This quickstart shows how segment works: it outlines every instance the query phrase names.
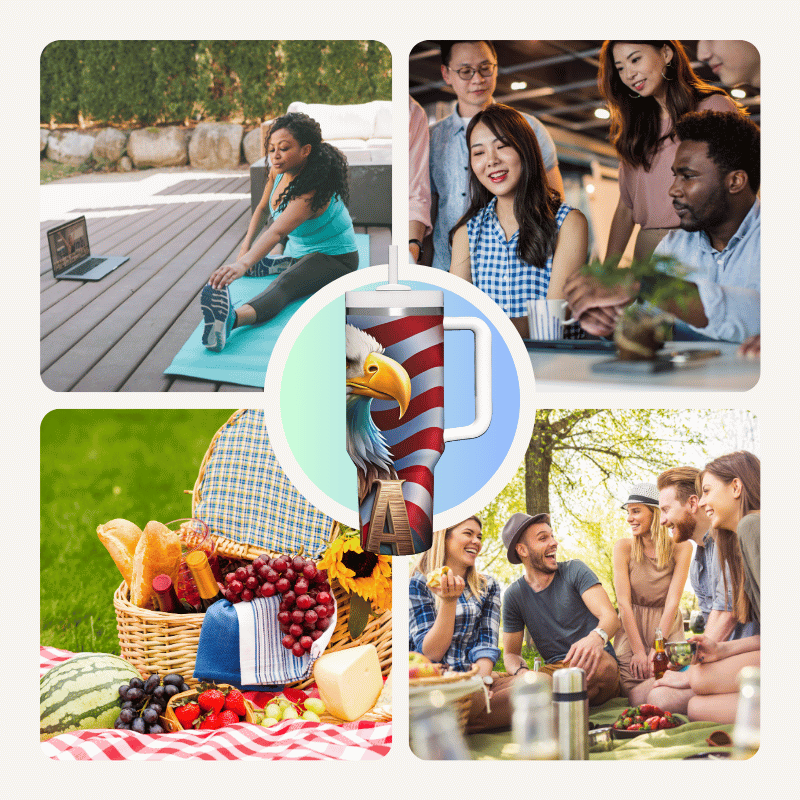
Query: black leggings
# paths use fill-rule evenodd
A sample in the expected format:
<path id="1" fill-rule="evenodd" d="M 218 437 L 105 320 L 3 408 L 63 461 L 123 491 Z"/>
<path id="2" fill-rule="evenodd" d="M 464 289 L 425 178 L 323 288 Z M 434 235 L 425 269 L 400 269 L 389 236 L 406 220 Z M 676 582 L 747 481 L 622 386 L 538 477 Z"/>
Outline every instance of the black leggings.
<path id="1" fill-rule="evenodd" d="M 356 270 L 358 266 L 358 251 L 339 255 L 331 255 L 320 253 L 307 254 L 278 276 L 265 291 L 247 303 L 256 311 L 256 324 L 263 323 L 276 315 L 291 302 L 314 293 L 334 280 Z"/>

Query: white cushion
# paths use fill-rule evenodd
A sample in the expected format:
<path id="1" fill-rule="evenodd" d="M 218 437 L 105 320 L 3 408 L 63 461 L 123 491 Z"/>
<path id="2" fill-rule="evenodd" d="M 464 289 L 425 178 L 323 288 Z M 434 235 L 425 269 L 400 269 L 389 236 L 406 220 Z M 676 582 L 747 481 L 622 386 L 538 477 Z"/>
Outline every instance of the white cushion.
<path id="1" fill-rule="evenodd" d="M 391 103 L 387 101 L 374 101 L 362 104 L 342 105 L 310 104 L 297 101 L 289 104 L 288 111 L 305 113 L 320 124 L 323 140 L 358 139 L 366 140 L 374 137 L 391 138 Z"/>

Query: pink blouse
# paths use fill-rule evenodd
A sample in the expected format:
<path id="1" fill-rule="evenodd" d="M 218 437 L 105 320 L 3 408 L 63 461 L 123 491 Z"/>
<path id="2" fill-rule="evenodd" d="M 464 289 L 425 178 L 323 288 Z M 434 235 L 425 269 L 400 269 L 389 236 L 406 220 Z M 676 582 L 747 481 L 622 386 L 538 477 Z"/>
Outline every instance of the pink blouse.
<path id="1" fill-rule="evenodd" d="M 668 139 L 664 140 L 654 158 L 649 171 L 645 171 L 642 167 L 634 168 L 621 161 L 619 171 L 619 189 L 622 203 L 632 210 L 633 220 L 643 228 L 679 228 L 679 219 L 673 208 L 668 192 L 673 182 L 673 176 L 671 170 L 679 143 L 678 138 Z M 738 110 L 734 102 L 726 95 L 712 95 L 698 103 L 697 111 L 708 110 L 726 112 L 734 112 Z M 661 136 L 665 135 L 672 126 L 671 119 L 662 121 Z"/>

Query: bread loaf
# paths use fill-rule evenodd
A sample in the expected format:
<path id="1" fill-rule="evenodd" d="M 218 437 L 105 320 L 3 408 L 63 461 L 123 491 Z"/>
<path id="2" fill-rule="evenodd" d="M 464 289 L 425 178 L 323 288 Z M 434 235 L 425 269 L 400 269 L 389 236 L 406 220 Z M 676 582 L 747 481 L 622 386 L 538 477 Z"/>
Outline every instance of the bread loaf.
<path id="1" fill-rule="evenodd" d="M 177 583 L 181 557 L 181 548 L 179 536 L 158 521 L 149 521 L 140 537 L 135 550 L 131 582 L 131 603 L 142 608 L 153 608 L 152 580 L 159 574 L 166 574 L 172 579 L 173 584 Z"/>
<path id="2" fill-rule="evenodd" d="M 124 519 L 115 519 L 97 527 L 96 531 L 100 540 L 107 549 L 126 582 L 130 585 L 131 583 L 135 550 L 142 533 L 141 529 L 133 523 Z"/>

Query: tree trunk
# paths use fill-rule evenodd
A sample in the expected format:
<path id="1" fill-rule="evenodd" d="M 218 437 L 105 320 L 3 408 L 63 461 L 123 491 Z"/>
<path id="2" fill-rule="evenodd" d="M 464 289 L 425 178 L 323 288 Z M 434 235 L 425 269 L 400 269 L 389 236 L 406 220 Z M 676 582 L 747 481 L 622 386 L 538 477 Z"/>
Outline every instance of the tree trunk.
<path id="1" fill-rule="evenodd" d="M 525 489 L 526 511 L 531 515 L 550 512 L 549 493 L 549 483 L 553 454 L 553 435 L 547 418 L 537 413 L 536 421 L 525 458 Z"/>

